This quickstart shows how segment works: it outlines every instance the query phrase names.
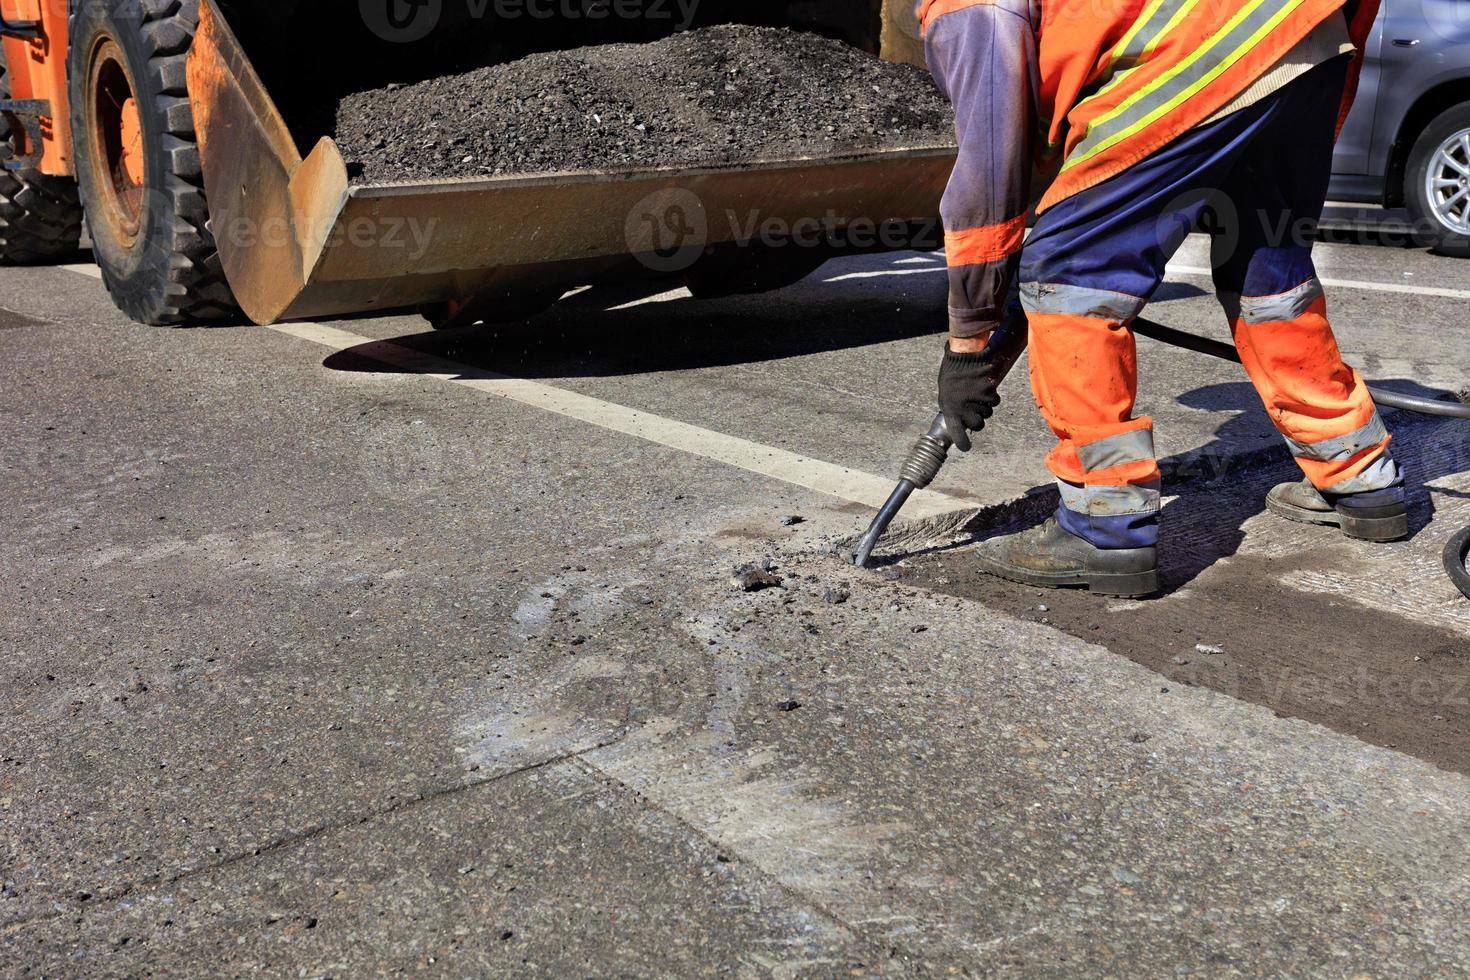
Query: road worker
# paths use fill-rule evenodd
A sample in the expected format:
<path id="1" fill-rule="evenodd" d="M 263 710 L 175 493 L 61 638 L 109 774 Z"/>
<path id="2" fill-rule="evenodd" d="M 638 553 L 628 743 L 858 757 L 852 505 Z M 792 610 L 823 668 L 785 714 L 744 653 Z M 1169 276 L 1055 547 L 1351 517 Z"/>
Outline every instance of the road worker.
<path id="1" fill-rule="evenodd" d="M 1084 586 L 1103 594 L 1142 595 L 1157 591 L 1160 482 L 1151 418 L 1135 416 L 1136 356 L 1131 324 L 1164 278 L 1166 263 L 1192 230 L 1206 223 L 1212 234 L 1214 281 L 1248 374 L 1308 479 L 1271 490 L 1267 507 L 1290 520 L 1337 526 L 1350 537 L 1384 542 L 1408 534 L 1402 473 L 1389 453 L 1390 438 L 1361 375 L 1342 361 L 1310 252 L 1325 200 L 1336 133 L 1350 103 L 1378 0 L 1139 0 L 921 0 L 918 7 L 930 68 L 956 108 L 959 157 L 942 206 L 949 271 L 949 335 L 940 375 L 940 403 L 950 435 L 964 452 L 999 402 L 985 345 L 1017 283 L 1030 331 L 1030 367 L 1035 400 L 1060 442 L 1046 460 L 1062 494 L 1057 514 L 1039 527 L 982 543 L 978 561 L 991 574 L 1038 586 Z M 1024 232 L 1036 198 L 1034 230 Z"/>

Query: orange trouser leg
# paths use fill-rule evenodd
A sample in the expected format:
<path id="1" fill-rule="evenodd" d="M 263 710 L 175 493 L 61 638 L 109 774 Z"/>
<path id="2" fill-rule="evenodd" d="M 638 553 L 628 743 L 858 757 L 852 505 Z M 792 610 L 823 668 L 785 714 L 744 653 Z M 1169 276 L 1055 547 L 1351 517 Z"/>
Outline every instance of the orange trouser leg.
<path id="1" fill-rule="evenodd" d="M 1344 363 L 1326 314 L 1326 303 L 1315 278 L 1288 293 L 1270 297 L 1242 297 L 1234 326 L 1235 340 L 1245 366 L 1268 411 L 1306 475 L 1318 489 L 1340 494 L 1379 490 L 1396 483 L 1399 473 L 1387 451 L 1391 440 L 1361 375 Z"/>
<path id="2" fill-rule="evenodd" d="M 1133 333 L 1124 320 L 1081 315 L 1030 312 L 1028 318 L 1031 333 L 1030 360 L 1033 389 L 1040 411 L 1060 441 L 1047 458 L 1048 469 L 1058 478 L 1065 508 L 1086 518 L 1094 542 L 1103 547 L 1109 538 L 1137 541 L 1136 536 L 1112 534 L 1112 528 L 1133 518 L 1157 517 L 1160 504 L 1160 473 L 1155 454 L 1151 418 L 1133 416 L 1137 386 L 1137 362 Z"/>

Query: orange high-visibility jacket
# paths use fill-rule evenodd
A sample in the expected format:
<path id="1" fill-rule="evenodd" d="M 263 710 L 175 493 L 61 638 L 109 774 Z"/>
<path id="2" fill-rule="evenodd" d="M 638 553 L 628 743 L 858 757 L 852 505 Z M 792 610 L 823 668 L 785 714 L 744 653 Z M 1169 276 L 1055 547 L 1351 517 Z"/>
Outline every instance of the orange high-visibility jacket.
<path id="1" fill-rule="evenodd" d="M 1358 52 L 1343 103 L 1343 116 L 1351 104 L 1365 43 L 1380 0 L 921 0 L 917 8 L 926 36 L 926 51 L 936 80 L 955 103 L 959 157 L 942 205 L 950 278 L 950 324 L 953 337 L 981 336 L 1001 322 L 1023 240 L 1027 213 L 1039 195 L 1038 213 L 1129 168 L 1216 114 L 1252 86 L 1319 25 L 1342 9 Z"/>
<path id="2" fill-rule="evenodd" d="M 1037 42 L 1039 85 L 1036 108 L 1041 128 L 1039 154 L 1043 161 L 1061 162 L 1060 172 L 1041 200 L 1040 210 L 1112 176 L 1204 121 L 1241 94 L 1332 13 L 1343 9 L 1360 56 L 1378 10 L 1378 0 L 1123 0 L 1032 0 Z M 937 17 L 994 0 L 919 0 L 918 12 L 925 31 Z M 1350 105 L 1357 74 L 1356 69 L 1345 106 Z"/>

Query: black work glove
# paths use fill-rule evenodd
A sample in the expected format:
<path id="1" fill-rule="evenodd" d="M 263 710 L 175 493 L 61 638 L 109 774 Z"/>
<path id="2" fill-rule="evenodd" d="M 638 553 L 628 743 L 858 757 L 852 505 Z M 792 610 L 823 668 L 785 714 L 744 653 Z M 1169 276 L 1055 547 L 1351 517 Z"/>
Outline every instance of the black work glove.
<path id="1" fill-rule="evenodd" d="M 996 369 L 988 351 L 969 353 L 954 353 L 947 345 L 939 376 L 939 404 L 950 439 L 961 452 L 970 452 L 972 445 L 968 433 L 981 431 L 1000 402 Z"/>

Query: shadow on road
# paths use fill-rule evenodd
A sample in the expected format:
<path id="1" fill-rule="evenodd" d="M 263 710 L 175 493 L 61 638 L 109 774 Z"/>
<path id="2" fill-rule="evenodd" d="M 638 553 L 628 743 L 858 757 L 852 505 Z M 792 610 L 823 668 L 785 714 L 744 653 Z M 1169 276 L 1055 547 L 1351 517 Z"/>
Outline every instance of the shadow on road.
<path id="1" fill-rule="evenodd" d="M 848 269 L 835 263 L 797 286 L 767 294 L 705 301 L 668 293 L 680 289 L 677 281 L 642 282 L 581 290 L 538 317 L 513 324 L 417 333 L 393 338 L 386 343 L 455 362 L 475 371 L 526 379 L 599 378 L 717 368 L 843 351 L 944 332 L 942 278 L 923 274 L 943 266 L 885 266 L 869 284 L 843 276 Z M 1230 415 L 1204 446 L 1160 460 L 1167 494 L 1177 496 L 1164 508 L 1164 548 L 1168 589 L 1180 590 L 1221 560 L 1236 554 L 1244 538 L 1244 524 L 1263 511 L 1265 494 L 1274 483 L 1301 478 L 1248 382 L 1233 382 L 1194 389 L 1177 398 L 1185 407 Z M 1409 471 L 1412 531 L 1417 534 L 1431 522 L 1435 507 L 1425 484 L 1470 468 L 1463 423 L 1396 413 L 1389 415 L 1399 455 Z M 978 537 L 1036 522 L 1056 506 L 1055 490 L 1039 486 L 1005 516 L 1006 526 L 970 527 Z M 353 348 L 327 357 L 324 366 L 337 371 L 374 373 L 413 372 L 375 358 L 371 349 Z M 1194 284 L 1171 282 L 1162 286 L 1153 301 L 1190 300 L 1207 294 Z M 1389 390 L 1431 398 L 1445 395 L 1406 378 L 1377 382 Z M 894 281 L 913 283 L 905 295 L 895 298 Z M 885 278 L 902 269 L 915 274 Z"/>
<path id="2" fill-rule="evenodd" d="M 850 281 L 826 283 L 821 274 L 794 287 L 765 294 L 703 301 L 684 296 L 641 302 L 679 288 L 678 281 L 600 287 L 576 293 L 535 318 L 517 323 L 421 333 L 391 339 L 393 344 L 458 362 L 484 371 L 530 379 L 623 376 L 748 364 L 859 348 L 927 335 L 942 336 L 947 325 L 941 276 L 909 275 L 907 292 L 896 296 L 890 279 L 884 279 L 883 293 Z M 393 369 L 350 350 L 329 357 L 324 365 L 337 371 L 380 372 Z"/>
<path id="3" fill-rule="evenodd" d="M 1284 444 L 1276 440 L 1261 447 L 1261 432 L 1271 427 L 1254 389 L 1248 382 L 1204 386 L 1180 396 L 1180 404 L 1215 411 L 1241 412 L 1221 425 L 1209 443 L 1197 449 L 1160 459 L 1167 502 L 1162 513 L 1161 557 L 1164 564 L 1166 596 L 1182 590 L 1222 560 L 1236 555 L 1245 539 L 1244 525 L 1264 512 L 1266 493 L 1278 483 L 1299 480 L 1302 475 Z M 1470 428 L 1465 421 L 1391 412 L 1385 418 L 1395 437 L 1395 454 L 1407 473 L 1412 541 L 1429 527 L 1436 511 L 1434 495 L 1466 500 L 1470 495 L 1435 484 L 1444 477 L 1470 471 Z M 970 536 L 956 542 L 878 559 L 879 567 L 913 557 L 938 556 L 965 548 L 976 542 L 1037 524 L 1055 510 L 1060 498 L 1051 486 L 1036 487 L 999 520 L 989 511 L 963 529 Z M 1383 382 L 1383 388 L 1430 398 L 1444 394 L 1403 378 Z"/>

